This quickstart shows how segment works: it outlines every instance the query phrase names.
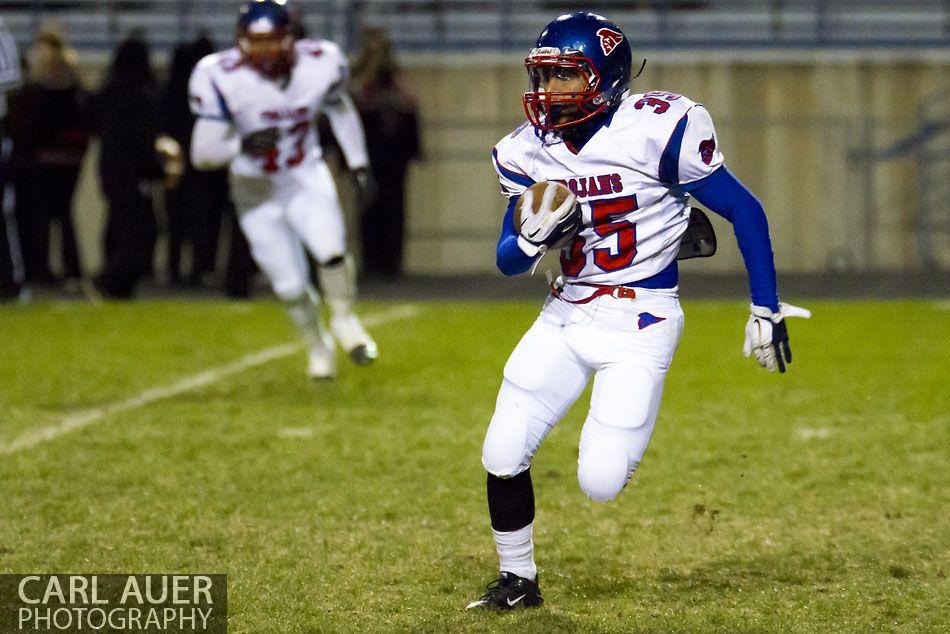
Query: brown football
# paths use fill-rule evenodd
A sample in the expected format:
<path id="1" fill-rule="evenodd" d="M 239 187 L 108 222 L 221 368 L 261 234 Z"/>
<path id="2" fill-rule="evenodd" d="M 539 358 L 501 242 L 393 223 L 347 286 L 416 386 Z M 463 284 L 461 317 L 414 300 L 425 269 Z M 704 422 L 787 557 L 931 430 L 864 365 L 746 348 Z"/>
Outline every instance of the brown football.
<path id="1" fill-rule="evenodd" d="M 548 185 L 554 184 L 557 188 L 551 207 L 552 210 L 556 209 L 571 195 L 571 191 L 563 184 L 553 181 L 543 181 L 534 184 L 520 196 L 515 207 L 514 214 L 515 231 L 520 231 L 523 219 L 522 212 L 522 204 L 524 195 L 528 191 L 533 191 L 532 208 L 531 213 L 538 213 L 544 193 Z"/>

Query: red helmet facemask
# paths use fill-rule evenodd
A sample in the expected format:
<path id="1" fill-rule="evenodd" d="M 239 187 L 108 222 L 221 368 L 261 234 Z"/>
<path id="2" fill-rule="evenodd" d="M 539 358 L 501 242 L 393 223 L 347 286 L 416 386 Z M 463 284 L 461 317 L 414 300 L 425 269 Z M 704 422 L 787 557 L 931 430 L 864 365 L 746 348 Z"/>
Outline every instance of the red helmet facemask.
<path id="1" fill-rule="evenodd" d="M 594 65 L 588 58 L 578 54 L 563 54 L 557 49 L 534 49 L 524 62 L 529 76 L 529 91 L 523 94 L 523 105 L 528 120 L 537 130 L 544 131 L 558 130 L 579 124 L 589 120 L 604 110 L 607 104 L 600 90 L 601 79 Z M 580 79 L 577 83 L 582 90 L 567 92 L 547 90 L 550 83 L 558 79 L 564 81 Z"/>
<path id="2" fill-rule="evenodd" d="M 254 32 L 253 28 L 238 31 L 237 38 L 237 44 L 245 63 L 249 64 L 265 75 L 271 77 L 279 77 L 287 74 L 293 66 L 295 59 L 294 43 L 295 39 L 288 29 L 278 28 Z"/>

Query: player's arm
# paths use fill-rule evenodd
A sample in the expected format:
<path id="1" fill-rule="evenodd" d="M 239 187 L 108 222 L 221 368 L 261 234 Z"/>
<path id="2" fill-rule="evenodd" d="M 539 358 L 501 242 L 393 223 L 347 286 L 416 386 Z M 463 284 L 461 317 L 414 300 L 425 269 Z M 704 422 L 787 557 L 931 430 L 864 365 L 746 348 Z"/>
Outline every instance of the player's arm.
<path id="1" fill-rule="evenodd" d="M 350 97 L 342 86 L 329 95 L 322 108 L 327 117 L 331 128 L 356 184 L 362 206 L 367 207 L 376 198 L 377 186 L 368 165 L 368 155 L 363 126 L 358 112 Z"/>
<path id="2" fill-rule="evenodd" d="M 542 254 L 538 248 L 520 237 L 514 223 L 515 208 L 521 194 L 533 184 L 534 180 L 510 165 L 505 164 L 499 157 L 497 146 L 492 152 L 492 163 L 497 173 L 502 192 L 507 197 L 508 203 L 503 218 L 501 231 L 496 250 L 496 266 L 505 276 L 512 276 L 527 272 Z"/>
<path id="3" fill-rule="evenodd" d="M 231 123 L 215 120 L 198 118 L 192 132 L 190 156 L 192 164 L 197 170 L 215 170 L 227 165 L 241 152 L 241 140 Z"/>
<path id="4" fill-rule="evenodd" d="M 359 114 L 347 91 L 347 82 L 349 78 L 349 68 L 347 60 L 341 52 L 337 51 L 334 55 L 337 59 L 337 77 L 324 98 L 321 109 L 326 115 L 332 131 L 343 154 L 349 169 L 353 171 L 366 168 L 369 162 L 364 130 Z M 327 54 L 333 53 L 328 49 Z"/>
<path id="5" fill-rule="evenodd" d="M 787 330 L 784 319 L 791 316 L 809 317 L 810 313 L 805 309 L 778 302 L 776 275 L 767 219 L 762 205 L 754 195 L 723 166 L 709 176 L 684 187 L 695 198 L 712 211 L 730 221 L 748 272 L 752 298 L 751 315 L 747 323 L 744 352 L 747 357 L 754 354 L 758 362 L 768 370 L 784 372 L 786 363 L 790 363 L 792 359 Z"/>
<path id="6" fill-rule="evenodd" d="M 193 166 L 199 170 L 209 170 L 218 169 L 230 163 L 241 151 L 242 142 L 233 124 L 233 118 L 223 94 L 215 83 L 210 71 L 212 60 L 206 58 L 194 70 L 189 82 L 189 101 L 191 110 L 197 119 L 192 134 L 190 158 Z"/>
<path id="7" fill-rule="evenodd" d="M 358 111 L 341 83 L 328 94 L 322 106 L 334 135 L 341 149 L 349 169 L 353 171 L 368 167 L 368 155 L 363 127 Z"/>
<path id="8" fill-rule="evenodd" d="M 496 266 L 505 276 L 514 276 L 528 271 L 540 255 L 538 250 L 523 240 L 519 240 L 520 236 L 514 225 L 514 212 L 519 196 L 511 196 L 503 218 L 501 233 L 497 244 L 496 255 Z M 528 253 L 524 248 L 528 246 Z"/>
<path id="9" fill-rule="evenodd" d="M 746 325 L 745 356 L 754 354 L 760 365 L 771 371 L 785 372 L 785 364 L 791 362 L 791 352 L 784 318 L 788 316 L 809 316 L 808 311 L 779 302 L 774 257 L 765 210 L 758 199 L 727 170 L 717 144 L 711 118 L 704 108 L 698 106 L 691 109 L 678 124 L 670 142 L 680 141 L 678 153 L 669 147 L 661 160 L 661 176 L 675 183 L 709 209 L 731 222 L 748 274 L 752 302 L 750 319 Z"/>
<path id="10" fill-rule="evenodd" d="M 325 113 L 331 129 L 355 181 L 363 207 L 368 206 L 376 198 L 377 189 L 375 181 L 369 168 L 369 162 L 364 130 L 359 113 L 346 90 L 346 83 L 349 76 L 349 68 L 345 57 L 339 53 L 338 79 L 328 92 L 321 106 L 321 110 Z"/>
<path id="11" fill-rule="evenodd" d="M 777 280 L 768 224 L 764 209 L 759 200 L 729 172 L 725 166 L 721 166 L 714 172 L 701 180 L 681 186 L 683 190 L 689 193 L 708 209 L 728 220 L 731 224 L 748 273 L 752 304 L 778 311 Z"/>

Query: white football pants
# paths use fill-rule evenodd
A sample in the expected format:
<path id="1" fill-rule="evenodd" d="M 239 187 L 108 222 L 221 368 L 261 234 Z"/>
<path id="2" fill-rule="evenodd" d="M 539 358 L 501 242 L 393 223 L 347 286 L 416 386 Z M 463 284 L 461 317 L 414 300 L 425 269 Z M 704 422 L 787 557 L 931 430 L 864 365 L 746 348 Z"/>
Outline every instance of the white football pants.
<path id="1" fill-rule="evenodd" d="M 620 493 L 640 462 L 652 434 L 661 399 L 664 380 L 683 330 L 684 317 L 675 292 L 636 289 L 637 299 L 599 298 L 584 306 L 575 306 L 550 296 L 540 316 L 519 342 L 504 368 L 504 378 L 483 447 L 483 466 L 498 477 L 511 477 L 526 470 L 544 438 L 580 396 L 593 375 L 594 383 L 589 411 L 581 433 L 578 462 L 578 480 L 583 492 L 595 501 L 608 501 Z M 590 288 L 568 286 L 565 296 L 582 296 L 591 292 Z"/>
<path id="2" fill-rule="evenodd" d="M 345 254 L 345 231 L 343 217 L 335 185 L 329 170 L 322 160 L 264 177 L 249 177 L 231 174 L 231 189 L 241 228 L 247 238 L 255 261 L 268 278 L 275 293 L 281 300 L 290 301 L 301 297 L 308 286 L 307 269 L 301 242 L 319 263 Z"/>

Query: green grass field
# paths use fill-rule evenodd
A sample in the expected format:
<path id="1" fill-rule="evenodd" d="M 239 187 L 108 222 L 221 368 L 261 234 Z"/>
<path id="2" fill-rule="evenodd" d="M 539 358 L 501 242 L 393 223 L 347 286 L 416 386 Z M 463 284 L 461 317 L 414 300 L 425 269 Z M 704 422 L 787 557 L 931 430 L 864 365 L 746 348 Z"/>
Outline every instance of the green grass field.
<path id="1" fill-rule="evenodd" d="M 338 382 L 314 385 L 305 380 L 303 353 L 276 359 L 180 394 L 138 405 L 127 399 L 294 339 L 276 303 L 148 302 L 97 306 L 53 303 L 0 310 L 0 572 L 220 572 L 229 574 L 230 632 L 416 631 L 599 632 L 947 632 L 950 621 L 950 311 L 935 302 L 806 303 L 816 317 L 790 324 L 795 361 L 788 375 L 769 375 L 740 355 L 745 304 L 686 301 L 686 331 L 669 377 L 656 432 L 639 471 L 619 499 L 603 506 L 588 501 L 575 482 L 576 448 L 587 395 L 550 436 L 534 461 L 537 555 L 545 608 L 510 614 L 472 614 L 462 609 L 497 572 L 487 516 L 480 448 L 507 355 L 537 314 L 539 303 L 418 303 L 419 314 L 375 326 L 382 358 L 369 369 L 344 364 Z M 107 411 L 79 429 L 47 439 L 36 432 L 98 407 Z M 366 305 L 362 312 L 386 316 L 393 305 Z"/>

